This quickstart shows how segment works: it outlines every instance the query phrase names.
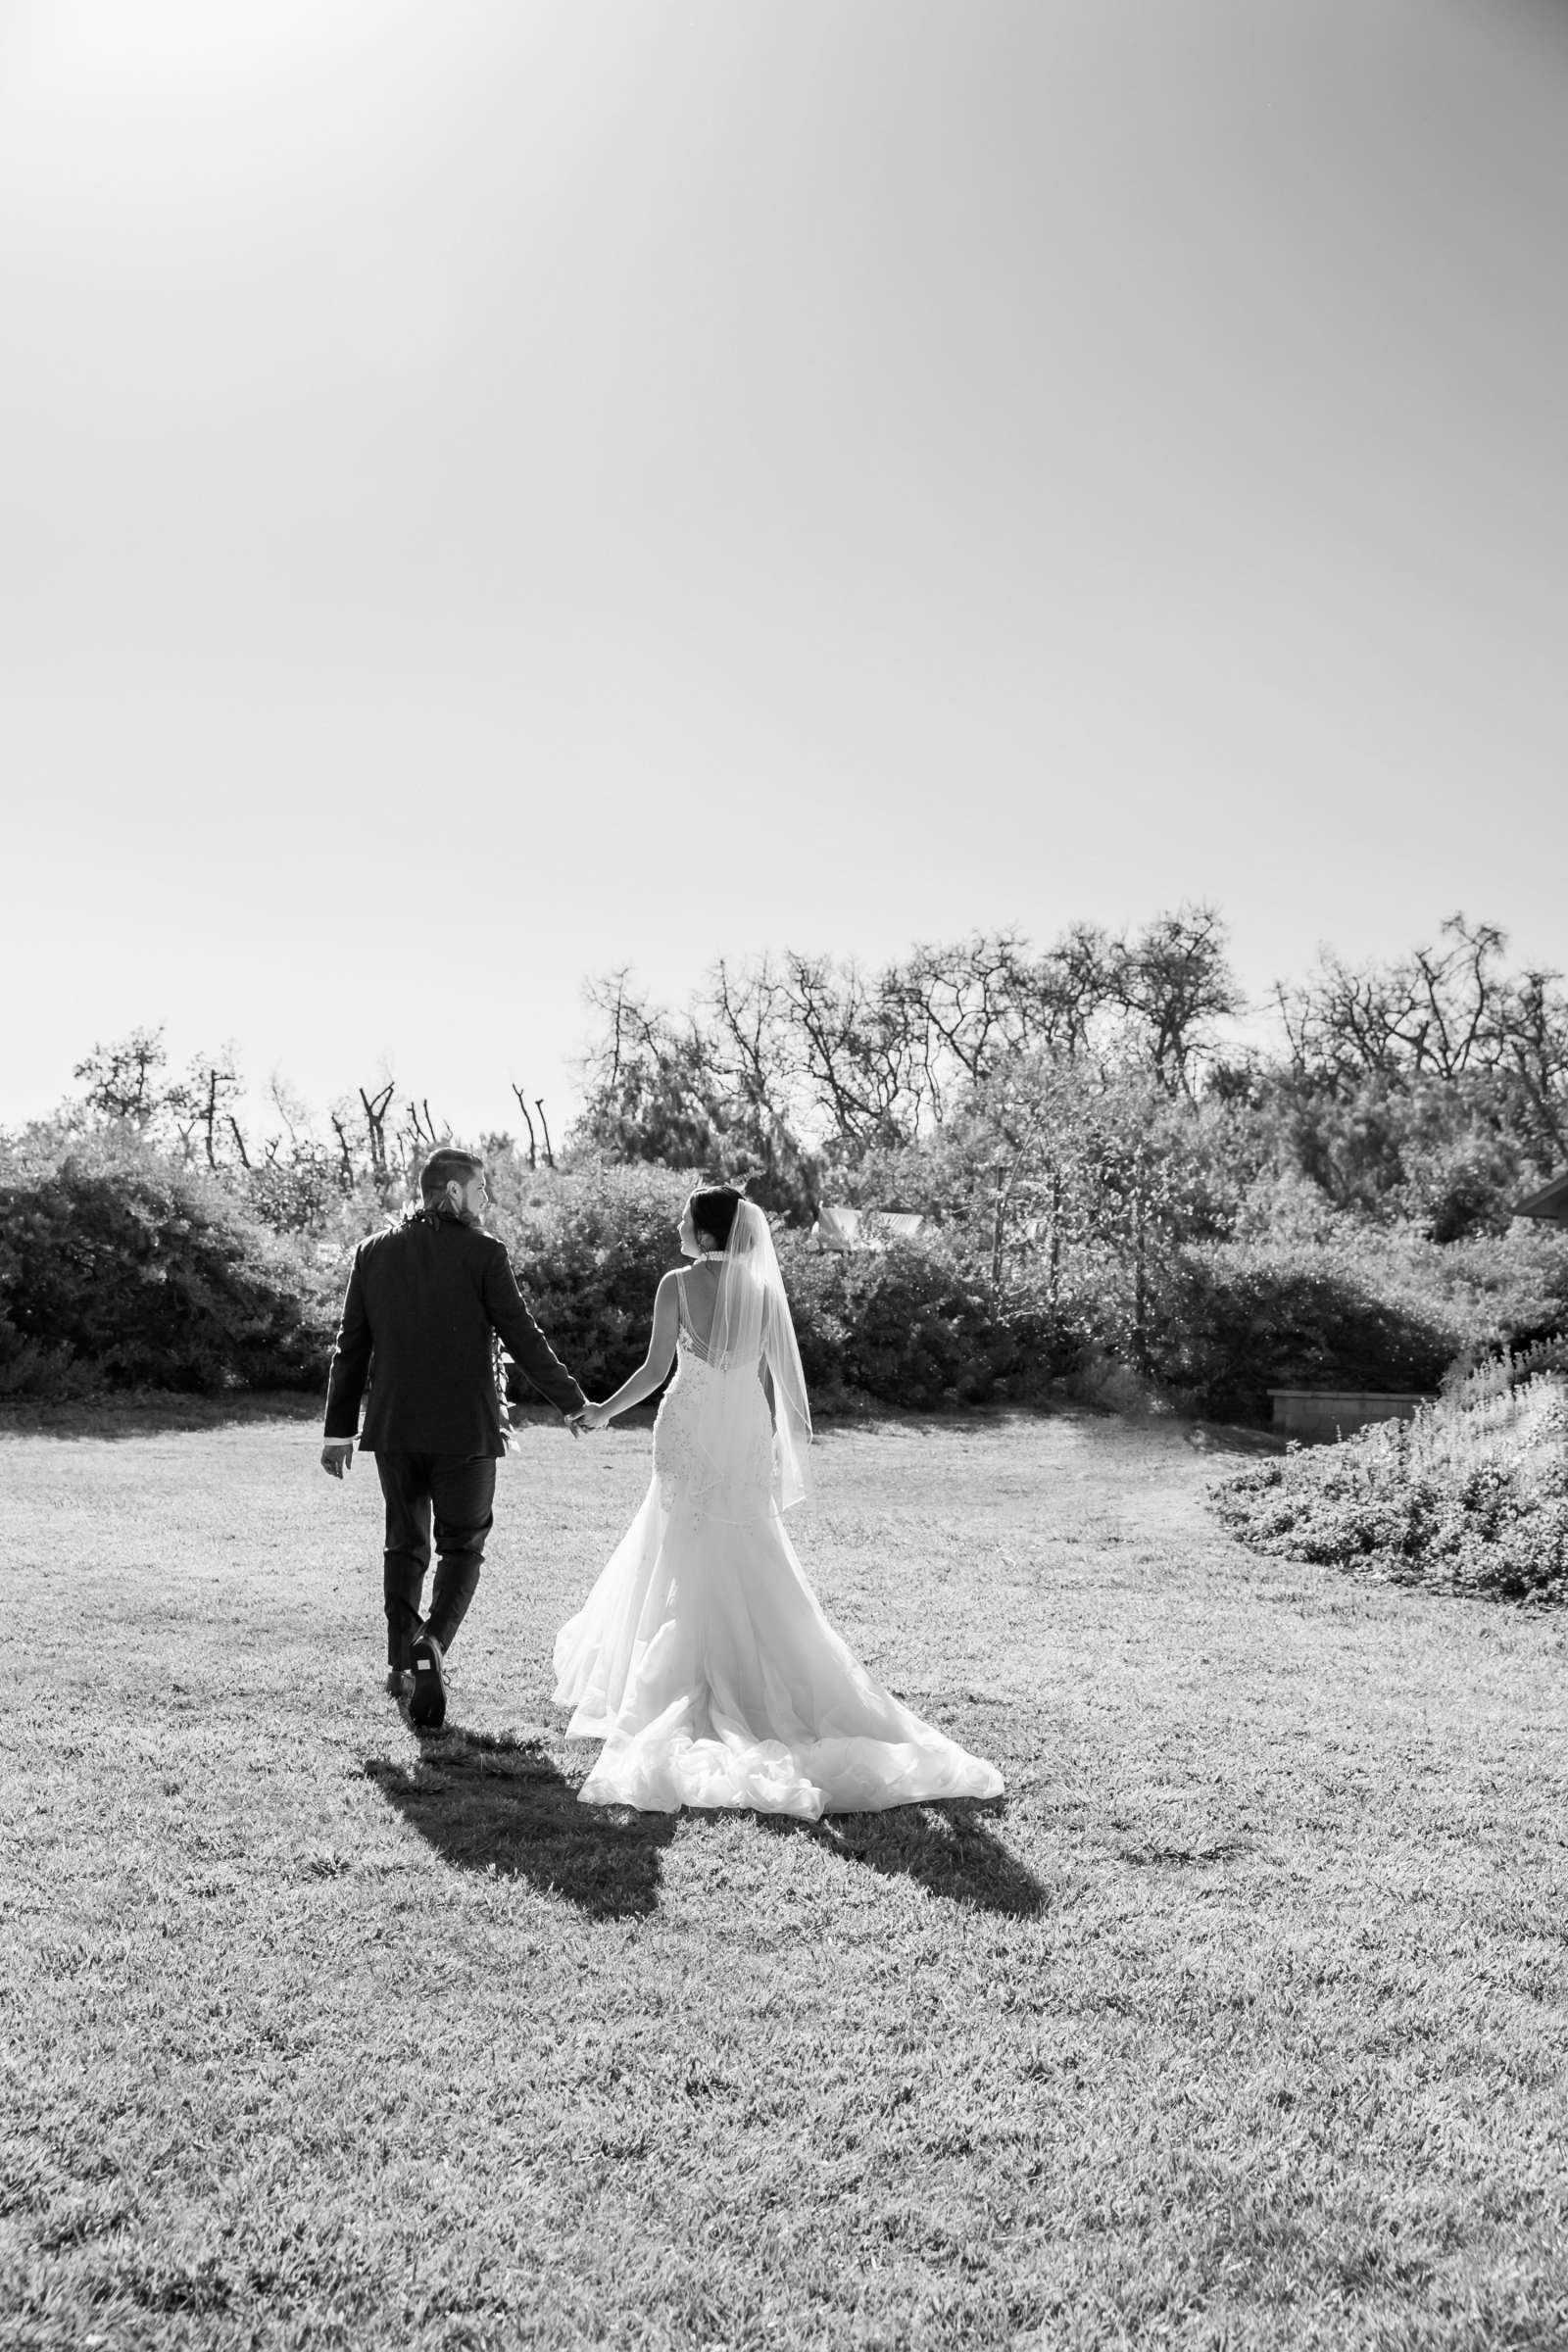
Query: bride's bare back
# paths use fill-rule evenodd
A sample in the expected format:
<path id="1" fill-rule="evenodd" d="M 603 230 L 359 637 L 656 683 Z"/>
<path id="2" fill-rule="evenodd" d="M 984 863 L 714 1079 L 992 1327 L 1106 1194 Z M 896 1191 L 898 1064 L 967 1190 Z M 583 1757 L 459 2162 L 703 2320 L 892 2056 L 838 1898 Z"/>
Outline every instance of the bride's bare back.
<path id="1" fill-rule="evenodd" d="M 676 1277 L 687 1328 L 704 1353 L 710 1348 L 718 1297 L 722 1262 L 721 1256 L 699 1260 L 678 1271 Z"/>

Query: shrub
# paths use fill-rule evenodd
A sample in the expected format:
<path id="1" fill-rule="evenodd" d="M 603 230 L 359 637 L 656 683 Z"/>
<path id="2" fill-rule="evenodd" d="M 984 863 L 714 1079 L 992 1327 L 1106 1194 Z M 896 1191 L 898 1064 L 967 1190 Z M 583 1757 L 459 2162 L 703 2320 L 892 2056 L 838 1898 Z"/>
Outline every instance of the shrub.
<path id="1" fill-rule="evenodd" d="M 1329 1233 L 1188 1245 L 1162 1270 L 1150 1339 L 1152 1368 L 1166 1385 L 1214 1416 L 1265 1421 L 1270 1386 L 1317 1386 L 1383 1392 L 1436 1390 L 1448 1364 L 1460 1353 L 1535 1336 L 1561 1320 L 1568 1290 L 1568 1254 L 1555 1237 L 1512 1236 L 1440 1246 L 1410 1232 L 1390 1234 L 1340 1220 Z"/>
<path id="2" fill-rule="evenodd" d="M 559 1175 L 491 1167 L 497 1206 L 496 1227 L 506 1241 L 532 1311 L 558 1353 L 591 1396 L 604 1396 L 635 1370 L 646 1350 L 655 1291 L 662 1273 L 681 1263 L 676 1232 L 692 1177 L 650 1164 L 620 1166 L 591 1161 Z"/>
<path id="3" fill-rule="evenodd" d="M 948 1402 L 1038 1394 L 1053 1377 L 1073 1368 L 1081 1353 L 1077 1336 L 1042 1308 L 1024 1307 L 1008 1318 L 994 1318 L 978 1287 L 938 1249 L 904 1244 L 881 1252 L 840 1255 L 819 1251 L 798 1235 L 786 1235 L 780 1252 L 808 1386 L 827 1402 L 852 1391 L 883 1401 L 926 1409 Z"/>
<path id="4" fill-rule="evenodd" d="M 150 1152 L 94 1159 L 71 1153 L 53 1170 L 16 1173 L 0 1187 L 0 1388 L 14 1395 L 57 1396 L 140 1385 L 198 1393 L 252 1386 L 308 1387 L 320 1380 L 329 1328 L 304 1291 L 295 1262 L 213 1182 L 163 1162 Z"/>
<path id="5" fill-rule="evenodd" d="M 362 1174 L 346 1189 L 338 1157 L 305 1139 L 297 1143 L 287 1156 L 264 1160 L 249 1168 L 225 1170 L 225 1181 L 255 1218 L 279 1235 L 322 1236 L 334 1232 L 347 1216 L 355 1219 L 363 1232 L 373 1225 L 382 1205 L 369 1175 Z"/>
<path id="6" fill-rule="evenodd" d="M 1568 1598 L 1568 1342 L 1550 1357 L 1540 1350 L 1498 1360 L 1406 1421 L 1373 1425 L 1341 1444 L 1307 1450 L 1292 1446 L 1283 1458 L 1247 1470 L 1215 1491 L 1216 1507 L 1244 1541 L 1258 1550 L 1476 1595 L 1559 1601 Z"/>
<path id="7" fill-rule="evenodd" d="M 933 1253 L 908 1245 L 861 1254 L 831 1254 L 791 1237 L 784 1270 L 808 1386 L 826 1401 L 847 1391 L 924 1409 L 941 1403 L 945 1396 L 970 1401 L 987 1395 L 994 1384 L 990 1327 L 982 1306 L 963 1281 Z"/>
<path id="8" fill-rule="evenodd" d="M 1150 1336 L 1152 1367 L 1162 1381 L 1215 1417 L 1267 1421 L 1270 1386 L 1312 1386 L 1388 1392 L 1432 1389 L 1467 1336 L 1465 1324 L 1435 1304 L 1394 1296 L 1373 1270 L 1336 1249 L 1298 1244 L 1219 1243 L 1180 1251 L 1162 1287 L 1161 1310 Z"/>
<path id="9" fill-rule="evenodd" d="M 909 1247 L 846 1258 L 819 1251 L 796 1231 L 778 1228 L 776 1240 L 809 1391 L 816 1405 L 829 1407 L 858 1396 L 918 1407 L 1033 1392 L 1078 1359 L 1076 1342 L 1049 1315 L 1028 1309 L 1002 1323 L 991 1318 L 979 1291 L 937 1250 Z M 493 1167 L 498 1219 L 534 1313 L 564 1360 L 593 1395 L 605 1395 L 637 1367 L 646 1348 L 654 1293 L 662 1273 L 680 1262 L 675 1233 L 693 1176 L 651 1166 L 587 1162 L 556 1175 Z"/>

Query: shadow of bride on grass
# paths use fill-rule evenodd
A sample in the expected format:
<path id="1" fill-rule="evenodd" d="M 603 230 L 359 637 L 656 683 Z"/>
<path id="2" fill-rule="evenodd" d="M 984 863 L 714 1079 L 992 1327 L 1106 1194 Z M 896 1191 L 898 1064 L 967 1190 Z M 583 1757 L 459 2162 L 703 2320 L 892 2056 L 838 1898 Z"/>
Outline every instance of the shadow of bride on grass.
<path id="1" fill-rule="evenodd" d="M 562 1895 L 593 1919 L 618 1920 L 650 1913 L 658 1903 L 662 1852 L 674 1837 L 674 1818 L 585 1806 L 536 1739 L 455 1730 L 421 1738 L 419 1760 L 411 1766 L 389 1758 L 368 1758 L 363 1769 L 388 1802 L 454 1868 L 524 1879 L 541 1890 Z"/>
<path id="2" fill-rule="evenodd" d="M 922 1886 L 930 1894 L 993 1913 L 1019 1918 L 1037 1916 L 1048 1904 L 1048 1890 L 991 1831 L 986 1822 L 1003 1814 L 1005 1799 L 958 1799 L 898 1807 L 883 1812 L 832 1815 L 814 1823 L 779 1817 L 759 1817 L 759 1826 L 775 1835 L 803 1836 L 847 1861 L 868 1868 L 885 1877 L 906 1877 Z"/>
<path id="3" fill-rule="evenodd" d="M 584 1804 L 537 1739 L 456 1730 L 421 1736 L 419 1759 L 412 1765 L 386 1757 L 367 1758 L 363 1770 L 390 1805 L 454 1868 L 526 1880 L 542 1891 L 560 1894 L 592 1918 L 615 1921 L 652 1912 L 658 1904 L 662 1854 L 681 1823 L 714 1823 L 734 1816 L 693 1809 L 680 1816 Z M 827 1851 L 888 1877 L 908 1877 L 937 1896 L 1010 1917 L 1031 1917 L 1046 1907 L 1047 1890 L 986 1826 L 1005 1805 L 998 1798 L 909 1805 L 883 1812 L 832 1815 L 814 1823 L 777 1815 L 754 1815 L 755 1826 L 772 1836 L 806 1836 Z"/>

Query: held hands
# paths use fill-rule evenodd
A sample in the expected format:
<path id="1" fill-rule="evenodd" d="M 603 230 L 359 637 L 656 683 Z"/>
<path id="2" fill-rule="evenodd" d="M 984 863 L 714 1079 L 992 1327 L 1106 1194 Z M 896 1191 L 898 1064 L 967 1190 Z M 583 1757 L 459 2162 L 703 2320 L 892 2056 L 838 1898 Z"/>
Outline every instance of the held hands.
<path id="1" fill-rule="evenodd" d="M 588 1402 L 572 1419 L 573 1434 L 597 1432 L 607 1426 L 611 1416 L 604 1405 Z"/>
<path id="2" fill-rule="evenodd" d="M 341 1480 L 352 1464 L 354 1440 L 350 1439 L 328 1439 L 323 1443 L 319 1458 L 322 1469 L 334 1478 Z"/>

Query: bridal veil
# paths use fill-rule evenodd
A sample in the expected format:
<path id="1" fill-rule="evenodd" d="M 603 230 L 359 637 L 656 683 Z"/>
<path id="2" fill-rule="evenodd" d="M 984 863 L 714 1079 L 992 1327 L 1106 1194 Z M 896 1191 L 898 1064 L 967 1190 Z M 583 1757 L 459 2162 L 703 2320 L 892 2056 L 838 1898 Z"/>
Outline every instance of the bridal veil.
<path id="1" fill-rule="evenodd" d="M 753 1381 L 765 1375 L 775 1423 L 775 1496 L 781 1510 L 802 1501 L 808 1491 L 808 1451 L 812 1438 L 808 1402 L 796 1335 L 767 1217 L 756 1203 L 740 1202 L 719 1263 L 719 1283 L 711 1330 L 704 1351 L 709 1367 L 723 1376 L 704 1382 L 695 1429 L 703 1482 L 714 1488 L 728 1487 L 745 1455 L 756 1409 Z"/>

